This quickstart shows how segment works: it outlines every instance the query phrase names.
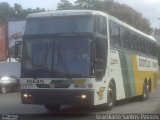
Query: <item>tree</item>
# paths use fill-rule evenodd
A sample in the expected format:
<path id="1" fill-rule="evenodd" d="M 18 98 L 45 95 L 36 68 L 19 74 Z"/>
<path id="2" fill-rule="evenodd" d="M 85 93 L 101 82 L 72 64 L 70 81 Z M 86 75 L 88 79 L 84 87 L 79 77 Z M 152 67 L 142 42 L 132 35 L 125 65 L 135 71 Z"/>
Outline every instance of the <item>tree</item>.
<path id="1" fill-rule="evenodd" d="M 16 3 L 14 5 L 14 9 L 17 14 L 21 12 L 22 12 L 23 9 L 22 6 Z"/>
<path id="2" fill-rule="evenodd" d="M 67 0 L 60 0 L 60 4 L 59 2 L 58 5 L 57 5 L 59 10 L 63 10 L 66 9 L 64 10 L 73 9 L 73 7 L 72 3 L 71 3 Z"/>
<path id="3" fill-rule="evenodd" d="M 148 34 L 150 34 L 151 33 L 153 29 L 151 27 L 149 20 L 143 17 L 141 13 L 138 12 L 129 6 L 124 4 L 121 4 L 117 2 L 114 2 L 114 0 L 76 0 L 74 4 L 71 3 L 67 0 L 61 0 L 61 3 L 58 3 L 58 8 L 56 8 L 61 10 L 76 9 L 82 9 L 97 10 L 102 11 L 116 17 L 121 20 L 138 29 Z"/>
<path id="4" fill-rule="evenodd" d="M 76 1 L 75 2 L 75 8 L 84 9 L 93 9 L 96 5 L 96 3 L 99 3 L 98 0 L 78 0 Z"/>
<path id="5" fill-rule="evenodd" d="M 5 23 L 11 16 L 12 18 L 13 12 L 13 8 L 11 8 L 9 4 L 5 2 L 1 2 L 3 3 L 0 3 L 0 21 L 1 23 Z"/>
<path id="6" fill-rule="evenodd" d="M 37 8 L 35 9 L 30 9 L 32 8 L 27 9 L 23 9 L 23 7 L 19 4 L 15 3 L 14 6 L 15 7 L 11 7 L 7 2 L 1 2 L 0 5 L 0 22 L 1 24 L 5 24 L 10 20 L 16 20 L 25 19 L 28 14 L 30 14 L 39 12 L 43 12 L 46 10 L 44 9 Z"/>

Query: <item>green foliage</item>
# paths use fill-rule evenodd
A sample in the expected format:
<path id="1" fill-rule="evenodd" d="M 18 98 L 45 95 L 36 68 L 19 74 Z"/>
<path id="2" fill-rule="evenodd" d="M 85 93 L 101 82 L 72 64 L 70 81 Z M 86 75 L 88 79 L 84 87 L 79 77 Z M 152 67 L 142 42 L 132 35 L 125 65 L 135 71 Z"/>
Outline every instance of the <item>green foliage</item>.
<path id="1" fill-rule="evenodd" d="M 59 10 L 64 10 L 65 9 L 66 10 L 73 9 L 74 6 L 71 4 L 73 3 L 71 3 L 67 0 L 60 0 L 61 3 L 57 3 L 59 4 L 57 5 Z"/>
<path id="2" fill-rule="evenodd" d="M 9 17 L 12 17 L 13 13 L 13 8 L 11 8 L 9 4 L 4 2 L 0 3 L 0 21 L 1 23 L 7 21 Z"/>
<path id="3" fill-rule="evenodd" d="M 71 3 L 67 0 L 61 0 L 59 4 L 58 2 L 58 10 L 79 9 L 84 9 L 95 10 L 102 11 L 116 17 L 121 20 L 140 30 L 148 34 L 151 34 L 153 29 L 151 27 L 149 20 L 143 17 L 141 13 L 138 12 L 129 6 L 124 4 L 121 4 L 117 2 L 114 2 L 114 0 L 76 0 L 73 5 L 72 3 Z"/>
<path id="4" fill-rule="evenodd" d="M 22 9 L 24 8 L 20 5 L 16 3 L 15 2 L 14 7 L 12 7 L 6 2 L 1 2 L 0 5 L 0 23 L 5 24 L 9 21 L 12 20 L 20 20 L 25 19 L 28 14 L 39 12 L 43 12 L 46 10 L 44 9 L 37 8 L 35 9 L 30 9 L 32 8 L 28 9 Z"/>

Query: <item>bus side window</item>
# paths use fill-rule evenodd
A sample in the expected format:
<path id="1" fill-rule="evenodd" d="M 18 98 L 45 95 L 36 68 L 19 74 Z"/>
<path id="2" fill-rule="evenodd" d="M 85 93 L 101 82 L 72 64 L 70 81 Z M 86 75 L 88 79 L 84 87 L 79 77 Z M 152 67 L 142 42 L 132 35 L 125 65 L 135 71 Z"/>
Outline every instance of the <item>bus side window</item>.
<path id="1" fill-rule="evenodd" d="M 152 55 L 152 44 L 150 40 L 149 43 L 149 50 L 150 48 L 149 54 Z"/>
<path id="2" fill-rule="evenodd" d="M 102 35 L 103 35 L 107 36 L 107 27 L 106 18 L 102 16 L 97 16 L 96 21 L 96 32 Z"/>
<path id="3" fill-rule="evenodd" d="M 150 42 L 150 53 L 152 57 L 153 55 L 153 44 L 154 43 Z"/>
<path id="4" fill-rule="evenodd" d="M 156 57 L 157 55 L 157 48 L 156 43 L 153 43 L 153 56 Z"/>
<path id="5" fill-rule="evenodd" d="M 145 53 L 145 47 L 144 43 L 145 39 L 143 37 L 139 37 L 138 41 L 139 39 L 139 50 L 141 53 Z"/>
<path id="6" fill-rule="evenodd" d="M 120 44 L 120 28 L 115 25 L 114 25 L 111 23 L 109 23 L 110 39 L 110 41 L 111 45 L 116 46 L 118 46 L 119 48 Z"/>
<path id="7" fill-rule="evenodd" d="M 132 50 L 137 51 L 138 51 L 138 42 L 137 38 L 138 36 L 134 34 L 131 34 L 131 46 Z"/>
<path id="8" fill-rule="evenodd" d="M 147 39 L 145 42 L 146 49 L 146 53 L 147 55 L 151 55 L 151 45 L 149 41 Z"/>
<path id="9" fill-rule="evenodd" d="M 120 36 L 122 44 L 122 47 L 125 48 L 130 49 L 130 32 L 122 28 L 120 30 Z"/>

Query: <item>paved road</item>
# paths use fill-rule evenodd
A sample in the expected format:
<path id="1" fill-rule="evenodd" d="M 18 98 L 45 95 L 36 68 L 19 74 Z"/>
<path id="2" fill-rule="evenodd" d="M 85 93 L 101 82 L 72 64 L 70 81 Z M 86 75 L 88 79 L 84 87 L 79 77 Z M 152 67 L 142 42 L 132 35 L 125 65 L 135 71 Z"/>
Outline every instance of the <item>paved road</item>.
<path id="1" fill-rule="evenodd" d="M 20 97 L 20 93 L 10 93 L 3 95 L 4 94 L 0 94 L 0 114 L 4 113 L 7 114 L 20 114 L 19 118 L 18 120 L 22 118 L 23 116 L 23 119 L 28 119 L 28 117 L 38 119 L 44 120 L 42 119 L 48 120 L 53 119 L 51 120 L 58 119 L 71 119 L 86 120 L 96 119 L 96 115 L 99 114 L 116 114 L 118 113 L 123 114 L 142 113 L 160 113 L 160 90 L 159 88 L 158 91 L 154 93 L 151 93 L 149 99 L 143 102 L 141 102 L 135 99 L 124 101 L 119 101 L 115 107 L 111 110 L 107 110 L 103 107 L 96 107 L 84 108 L 78 107 L 64 106 L 59 110 L 53 113 L 48 112 L 43 106 L 35 105 L 22 105 L 21 102 Z M 159 87 L 160 89 L 160 84 L 159 83 Z"/>

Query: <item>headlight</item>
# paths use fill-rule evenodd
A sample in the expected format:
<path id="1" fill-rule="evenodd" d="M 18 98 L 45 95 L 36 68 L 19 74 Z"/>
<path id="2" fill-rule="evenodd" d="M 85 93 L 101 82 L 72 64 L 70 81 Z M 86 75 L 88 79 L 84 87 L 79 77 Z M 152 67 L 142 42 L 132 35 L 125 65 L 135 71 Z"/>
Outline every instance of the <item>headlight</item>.
<path id="1" fill-rule="evenodd" d="M 1 77 L 1 80 L 8 81 L 11 79 L 7 76 L 3 76 L 5 77 Z"/>
<path id="2" fill-rule="evenodd" d="M 9 77 L 8 76 L 4 76 L 3 78 L 2 76 L 0 82 L 3 84 L 10 84 L 11 82 Z"/>
<path id="3" fill-rule="evenodd" d="M 82 99 L 86 99 L 87 97 L 87 95 L 83 94 L 81 96 Z"/>

